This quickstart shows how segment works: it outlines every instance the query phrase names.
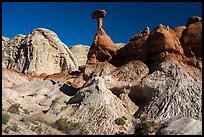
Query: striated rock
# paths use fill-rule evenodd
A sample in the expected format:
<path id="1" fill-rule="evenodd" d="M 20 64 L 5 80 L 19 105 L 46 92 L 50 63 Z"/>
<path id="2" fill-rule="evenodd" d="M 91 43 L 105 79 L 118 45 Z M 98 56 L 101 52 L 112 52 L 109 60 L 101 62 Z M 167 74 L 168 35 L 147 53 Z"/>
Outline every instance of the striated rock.
<path id="1" fill-rule="evenodd" d="M 136 97 L 134 92 L 138 92 L 134 90 L 135 86 L 136 86 L 140 83 L 141 79 L 147 75 L 148 75 L 149 71 L 149 70 L 145 64 L 138 60 L 133 60 L 135 61 L 131 61 L 120 67 L 119 67 L 113 71 L 110 75 L 112 75 L 113 79 L 114 79 L 119 82 L 116 83 L 118 83 L 117 86 L 111 89 L 114 93 L 114 94 L 118 95 L 124 92 L 125 93 L 127 93 L 129 97 L 133 100 L 136 100 Z"/>
<path id="2" fill-rule="evenodd" d="M 176 36 L 178 39 L 179 41 L 182 35 L 183 30 L 186 29 L 186 26 L 179 26 L 172 28 L 175 32 Z"/>
<path id="3" fill-rule="evenodd" d="M 119 133 L 131 134 L 134 133 L 134 128 L 132 122 L 133 124 L 134 118 L 129 112 L 123 105 L 122 101 L 118 98 L 109 90 L 105 87 L 103 79 L 99 77 L 95 77 L 87 86 L 82 89 L 72 98 L 68 101 L 68 106 L 62 110 L 56 115 L 54 119 L 57 119 L 61 117 L 65 117 L 69 119 L 71 121 L 75 121 L 80 122 L 83 127 L 88 131 L 88 134 L 93 135 L 100 134 L 107 135 L 111 135 Z M 121 117 L 126 117 L 125 124 L 126 125 L 118 125 L 115 123 L 115 119 L 119 118 L 123 118 Z M 52 109 L 51 109 L 46 113 L 52 113 Z M 49 120 L 49 117 L 45 118 Z M 69 107 L 71 105 L 74 107 Z"/>
<path id="4" fill-rule="evenodd" d="M 202 121 L 191 118 L 178 118 L 180 119 L 176 119 L 170 120 L 162 125 L 158 131 L 157 130 L 156 135 L 202 135 Z"/>
<path id="5" fill-rule="evenodd" d="M 196 22 L 202 22 L 202 18 L 198 16 L 193 16 L 189 17 L 189 18 L 186 24 L 187 28 L 190 24 L 198 23 Z"/>
<path id="6" fill-rule="evenodd" d="M 89 46 L 85 46 L 80 44 L 78 45 L 76 45 L 69 47 L 69 49 L 72 53 L 77 62 L 78 66 L 81 66 L 86 64 L 87 58 L 88 53 L 90 48 Z"/>
<path id="7" fill-rule="evenodd" d="M 31 33 L 26 36 L 20 35 L 18 35 L 10 39 L 6 42 L 5 46 L 2 47 L 2 55 L 3 53 L 2 61 L 2 65 L 3 67 L 17 70 L 17 72 L 38 74 L 45 73 L 49 74 L 62 72 L 65 71 L 77 70 L 78 66 L 76 61 L 74 57 L 66 45 L 60 41 L 60 40 L 55 33 L 47 29 L 41 28 L 40 28 L 33 30 Z"/>
<path id="8" fill-rule="evenodd" d="M 149 75 L 142 79 L 141 83 L 139 86 L 144 94 L 151 94 L 151 99 L 147 102 L 136 112 L 135 117 L 146 117 L 148 120 L 156 122 L 164 122 L 171 118 L 178 117 L 190 117 L 195 118 L 199 117 L 202 113 L 202 75 L 201 70 L 187 65 L 176 59 L 170 58 L 157 65 L 159 66 Z"/>
<path id="9" fill-rule="evenodd" d="M 139 108 L 136 104 L 135 106 L 135 102 L 134 104 L 131 99 L 129 97 L 127 93 L 121 93 L 118 97 L 122 100 L 123 104 L 127 109 L 130 113 L 132 116 Z"/>
<path id="10" fill-rule="evenodd" d="M 202 22 L 199 22 L 191 24 L 185 29 L 184 28 L 181 39 L 181 44 L 184 50 L 185 54 L 187 57 L 191 57 L 195 56 L 198 57 L 202 57 Z"/>
<path id="11" fill-rule="evenodd" d="M 153 54 L 157 54 L 162 52 L 165 51 L 172 52 L 180 54 L 183 54 L 183 50 L 181 46 L 180 42 L 176 36 L 176 35 L 174 31 L 168 27 L 165 26 L 161 24 L 153 30 L 149 36 L 147 40 L 148 41 L 148 45 L 147 49 L 149 49 L 149 52 Z"/>

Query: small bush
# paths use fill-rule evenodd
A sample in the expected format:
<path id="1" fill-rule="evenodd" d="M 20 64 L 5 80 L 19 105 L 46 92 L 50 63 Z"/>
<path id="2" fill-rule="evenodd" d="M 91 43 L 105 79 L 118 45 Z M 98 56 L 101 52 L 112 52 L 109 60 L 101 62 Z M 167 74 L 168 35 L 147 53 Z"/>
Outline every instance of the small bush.
<path id="1" fill-rule="evenodd" d="M 7 135 L 8 134 L 10 130 L 10 126 L 9 126 L 5 128 L 4 131 Z"/>
<path id="2" fill-rule="evenodd" d="M 41 126 L 37 126 L 35 130 L 36 133 L 40 135 L 42 132 L 43 131 Z"/>
<path id="3" fill-rule="evenodd" d="M 19 112 L 20 104 L 13 104 L 9 107 L 8 111 L 11 113 L 19 113 L 20 111 Z"/>
<path id="4" fill-rule="evenodd" d="M 31 128 L 32 131 L 38 133 L 36 134 L 41 135 L 43 130 L 41 126 L 35 126 L 37 127 L 33 126 Z"/>
<path id="5" fill-rule="evenodd" d="M 84 129 L 82 128 L 80 123 L 76 122 L 68 121 L 68 119 L 66 118 L 62 118 L 58 119 L 54 124 L 54 128 L 55 127 L 60 130 L 67 134 L 87 134 L 88 132 Z"/>
<path id="6" fill-rule="evenodd" d="M 2 115 L 2 124 L 5 124 L 9 121 L 10 117 L 8 114 L 4 113 Z"/>
<path id="7" fill-rule="evenodd" d="M 23 109 L 23 110 L 25 114 L 29 114 L 30 112 L 29 113 L 28 109 Z"/>
<path id="8" fill-rule="evenodd" d="M 122 118 L 117 118 L 116 120 L 115 118 L 115 123 L 118 125 L 124 125 L 126 123 L 124 119 Z"/>
<path id="9" fill-rule="evenodd" d="M 14 124 L 10 129 L 15 132 L 19 131 L 18 130 L 18 126 L 15 122 Z"/>

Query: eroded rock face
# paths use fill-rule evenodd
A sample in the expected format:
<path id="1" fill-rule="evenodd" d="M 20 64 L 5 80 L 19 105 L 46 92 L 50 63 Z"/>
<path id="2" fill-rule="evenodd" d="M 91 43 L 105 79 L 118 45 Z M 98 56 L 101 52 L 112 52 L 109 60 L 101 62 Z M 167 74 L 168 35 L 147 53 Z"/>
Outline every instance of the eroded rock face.
<path id="1" fill-rule="evenodd" d="M 184 50 L 185 54 L 187 57 L 191 57 L 195 56 L 198 57 L 202 57 L 202 22 L 198 22 L 196 23 L 191 24 L 185 29 L 184 29 L 182 34 L 181 41 L 182 46 Z"/>
<path id="2" fill-rule="evenodd" d="M 146 43 L 148 36 L 143 36 L 139 38 L 138 39 L 131 42 L 129 42 L 122 48 L 118 50 L 116 56 L 115 55 L 112 61 L 112 62 L 115 66 L 119 66 L 123 65 L 128 62 L 134 60 L 140 60 L 144 62 L 148 61 L 147 60 L 147 55 L 148 51 L 147 48 Z"/>
<path id="3" fill-rule="evenodd" d="M 103 28 L 99 28 L 96 33 L 94 39 L 94 40 L 88 54 L 88 58 L 87 63 L 90 64 L 96 64 L 98 62 L 104 62 L 105 60 L 109 61 L 111 60 L 113 55 L 115 55 L 116 51 L 116 48 L 112 40 L 111 39 L 106 33 Z"/>
<path id="4" fill-rule="evenodd" d="M 80 45 L 75 45 L 71 47 L 69 47 L 69 49 L 72 53 L 77 62 L 78 66 L 81 66 L 86 64 L 88 52 L 89 52 L 90 47 L 88 46 L 83 45 L 79 44 Z"/>
<path id="5" fill-rule="evenodd" d="M 176 36 L 175 32 L 171 29 L 170 28 L 165 26 L 161 24 L 153 30 L 150 34 L 147 41 L 148 41 L 148 46 L 147 48 L 149 49 L 150 53 L 155 54 L 160 53 L 164 51 L 172 52 L 180 54 L 183 54 L 183 50 L 181 46 L 180 42 Z"/>
<path id="6" fill-rule="evenodd" d="M 156 135 L 202 135 L 202 121 L 191 118 L 178 118 L 180 119 L 176 119 L 170 120 L 162 125 L 160 129 L 156 132 Z"/>
<path id="7" fill-rule="evenodd" d="M 92 82 L 78 92 L 75 96 L 68 101 L 68 106 L 59 112 L 58 111 L 58 115 L 55 116 L 55 118 L 66 117 L 70 119 L 68 120 L 76 121 L 80 122 L 88 132 L 88 134 L 96 135 L 95 134 L 111 135 L 123 132 L 123 133 L 127 134 L 131 134 L 134 132 L 134 128 L 132 124 L 134 120 L 133 116 L 129 113 L 129 111 L 121 104 L 123 104 L 121 100 L 115 96 L 112 92 L 105 87 L 103 79 L 99 77 L 95 77 Z M 123 118 L 121 117 L 126 117 L 127 120 L 125 120 L 125 125 L 118 125 L 115 123 L 115 119 L 119 118 Z M 48 113 L 52 113 L 52 108 L 47 112 Z M 75 107 L 70 108 L 69 105 L 75 105 Z"/>
<path id="8" fill-rule="evenodd" d="M 201 70 L 187 65 L 176 59 L 170 58 L 172 59 L 167 59 L 158 65 L 154 72 L 142 79 L 140 86 L 143 93 L 152 93 L 151 99 L 142 107 L 135 113 L 136 117 L 146 117 L 148 120 L 156 122 L 163 122 L 169 119 L 176 117 L 190 117 L 197 118 L 202 114 L 201 109 L 202 111 L 202 81 L 201 79 L 202 75 Z"/>
<path id="9" fill-rule="evenodd" d="M 33 30 L 31 33 L 26 36 L 22 35 L 18 35 L 6 41 L 5 46 L 2 47 L 2 55 L 3 53 L 2 65 L 6 68 L 14 69 L 18 71 L 17 72 L 38 74 L 45 73 L 49 74 L 62 72 L 65 71 L 77 70 L 78 65 L 73 55 L 65 44 L 60 41 L 60 40 L 55 33 L 47 29 L 41 28 L 40 28 Z"/>

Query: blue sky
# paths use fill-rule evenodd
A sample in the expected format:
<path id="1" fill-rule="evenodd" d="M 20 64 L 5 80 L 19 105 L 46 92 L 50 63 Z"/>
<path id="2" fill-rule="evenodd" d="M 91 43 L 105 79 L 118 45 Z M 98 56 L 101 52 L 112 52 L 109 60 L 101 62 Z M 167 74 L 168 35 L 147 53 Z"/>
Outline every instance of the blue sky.
<path id="1" fill-rule="evenodd" d="M 51 30 L 55 32 L 61 40 L 63 42 L 67 45 L 70 46 L 78 44 L 91 45 L 97 28 L 96 20 L 91 19 L 91 15 L 94 10 L 99 9 L 105 9 L 107 13 L 103 21 L 103 26 L 107 34 L 110 36 L 114 43 L 127 43 L 131 36 L 141 31 L 147 26 L 149 27 L 151 31 L 159 24 L 167 25 L 171 27 L 185 25 L 189 17 L 194 15 L 198 16 L 202 16 L 202 2 L 2 2 L 2 35 L 10 38 L 18 34 L 22 34 L 26 35 L 30 33 L 33 29 L 40 28 L 46 28 Z"/>

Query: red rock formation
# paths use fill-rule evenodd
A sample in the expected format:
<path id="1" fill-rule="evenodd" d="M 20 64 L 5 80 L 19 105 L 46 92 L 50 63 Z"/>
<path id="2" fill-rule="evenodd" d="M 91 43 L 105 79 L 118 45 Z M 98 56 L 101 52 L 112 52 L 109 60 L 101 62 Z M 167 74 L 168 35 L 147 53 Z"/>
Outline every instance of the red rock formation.
<path id="1" fill-rule="evenodd" d="M 140 32 L 136 34 L 131 37 L 130 42 L 132 42 L 141 38 L 145 36 L 148 36 L 150 33 L 149 27 L 144 27 L 146 28 L 142 31 L 144 32 Z"/>
<path id="2" fill-rule="evenodd" d="M 146 27 L 143 31 L 136 34 L 131 37 L 130 42 L 129 42 L 122 48 L 117 51 L 117 54 L 114 58 L 112 62 L 114 65 L 119 66 L 120 66 L 132 60 L 140 60 L 144 62 L 146 62 L 147 58 L 146 56 L 148 51 L 146 47 L 146 43 L 148 36 L 150 32 L 148 27 Z"/>
<path id="3" fill-rule="evenodd" d="M 182 35 L 183 30 L 186 29 L 186 26 L 178 26 L 173 28 L 172 28 L 175 32 L 176 33 L 176 37 L 180 40 L 180 39 Z"/>
<path id="4" fill-rule="evenodd" d="M 199 22 L 191 24 L 183 31 L 181 39 L 181 44 L 184 50 L 185 54 L 187 57 L 191 57 L 195 56 L 198 57 L 202 57 L 202 22 Z"/>
<path id="5" fill-rule="evenodd" d="M 198 23 L 196 22 L 202 22 L 202 18 L 198 16 L 193 16 L 189 17 L 189 18 L 186 24 L 187 28 L 190 24 Z"/>
<path id="6" fill-rule="evenodd" d="M 183 54 L 183 50 L 181 46 L 180 42 L 176 36 L 175 32 L 171 29 L 170 28 L 165 26 L 161 24 L 153 30 L 149 36 L 147 40 L 148 42 L 148 47 L 147 47 L 150 53 L 155 54 L 161 53 L 161 52 L 165 51 L 172 52 L 180 54 Z"/>
<path id="7" fill-rule="evenodd" d="M 93 11 L 92 18 L 96 19 L 98 23 L 98 28 L 95 35 L 92 45 L 89 51 L 88 56 L 87 64 L 96 64 L 98 62 L 104 62 L 105 60 L 109 61 L 111 60 L 113 55 L 115 55 L 116 51 L 116 48 L 113 42 L 109 36 L 106 33 L 102 27 L 102 19 L 105 15 L 104 12 L 105 14 L 104 10 L 98 10 L 94 12 Z"/>

